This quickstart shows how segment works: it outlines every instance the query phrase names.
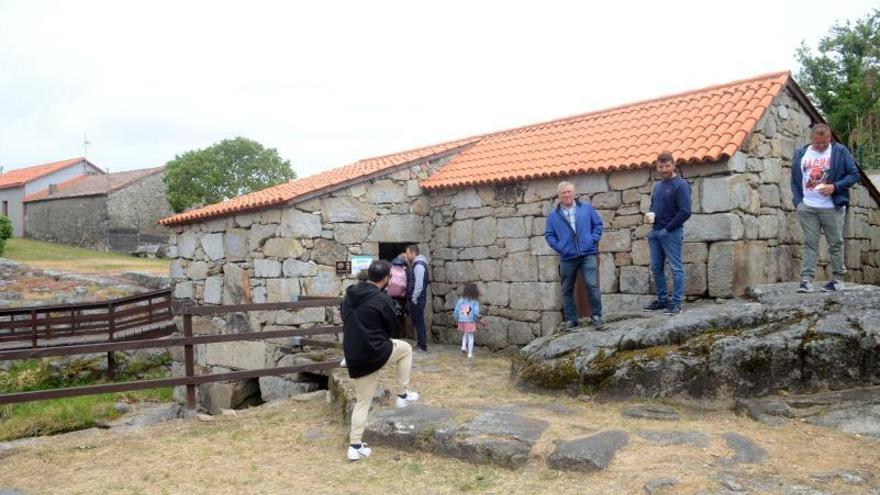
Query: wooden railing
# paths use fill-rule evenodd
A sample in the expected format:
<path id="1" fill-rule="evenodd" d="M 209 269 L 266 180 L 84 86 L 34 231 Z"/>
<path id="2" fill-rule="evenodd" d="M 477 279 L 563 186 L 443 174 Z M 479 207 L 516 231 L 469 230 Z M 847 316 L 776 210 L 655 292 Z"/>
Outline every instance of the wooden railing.
<path id="1" fill-rule="evenodd" d="M 183 316 L 183 337 L 122 341 L 0 351 L 0 360 L 13 360 L 107 352 L 153 348 L 165 348 L 183 346 L 185 377 L 156 379 L 46 390 L 12 393 L 0 395 L 0 404 L 129 391 L 172 386 L 186 386 L 186 404 L 189 409 L 196 409 L 196 385 L 213 382 L 252 379 L 262 376 L 273 376 L 303 372 L 329 370 L 339 366 L 339 359 L 296 366 L 269 368 L 204 375 L 195 375 L 194 345 L 224 342 L 258 340 L 285 337 L 306 337 L 331 334 L 336 335 L 342 332 L 342 327 L 337 325 L 258 332 L 193 336 L 192 316 L 208 316 L 236 312 L 288 310 L 293 311 L 310 307 L 338 306 L 342 300 L 335 298 L 303 297 L 298 302 L 196 307 L 185 304 L 181 305 L 177 313 Z M 303 339 L 300 343 L 316 346 L 339 347 L 340 343 Z"/>
<path id="2" fill-rule="evenodd" d="M 0 346 L 4 349 L 28 346 L 32 348 L 43 346 L 66 345 L 72 342 L 87 340 L 114 341 L 139 336 L 145 331 L 167 328 L 173 324 L 172 297 L 170 288 L 106 301 L 63 305 L 52 305 L 0 310 Z"/>

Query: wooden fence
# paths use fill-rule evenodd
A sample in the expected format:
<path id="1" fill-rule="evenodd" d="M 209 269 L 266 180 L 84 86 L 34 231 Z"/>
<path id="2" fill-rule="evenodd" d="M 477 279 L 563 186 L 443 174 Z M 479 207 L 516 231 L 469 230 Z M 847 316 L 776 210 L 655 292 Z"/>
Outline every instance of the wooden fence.
<path id="1" fill-rule="evenodd" d="M 13 360 L 107 352 L 111 354 L 118 351 L 154 348 L 167 348 L 183 346 L 185 376 L 176 378 L 156 379 L 14 393 L 0 395 L 0 404 L 129 391 L 172 386 L 186 386 L 186 404 L 189 409 L 196 409 L 196 386 L 204 383 L 250 379 L 262 376 L 271 376 L 333 369 L 339 366 L 339 360 L 326 361 L 296 366 L 269 368 L 204 375 L 195 375 L 194 345 L 228 342 L 259 340 L 286 337 L 307 337 L 300 342 L 308 345 L 339 347 L 338 343 L 306 339 L 311 336 L 332 334 L 337 335 L 342 332 L 342 326 L 328 325 L 307 328 L 215 335 L 193 336 L 192 316 L 209 316 L 240 312 L 285 310 L 292 311 L 312 307 L 339 306 L 341 298 L 302 297 L 298 302 L 272 303 L 198 307 L 182 303 L 177 311 L 183 318 L 183 337 L 138 339 L 112 342 L 43 347 L 0 351 L 0 360 Z"/>

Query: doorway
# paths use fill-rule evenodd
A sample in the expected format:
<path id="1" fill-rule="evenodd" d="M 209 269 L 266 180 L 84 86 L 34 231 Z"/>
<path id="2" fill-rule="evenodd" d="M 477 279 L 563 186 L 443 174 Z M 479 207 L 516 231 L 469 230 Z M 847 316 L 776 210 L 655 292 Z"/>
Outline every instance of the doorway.
<path id="1" fill-rule="evenodd" d="M 379 249 L 378 258 L 383 260 L 390 261 L 405 251 L 406 246 L 418 243 L 410 242 L 379 242 Z"/>

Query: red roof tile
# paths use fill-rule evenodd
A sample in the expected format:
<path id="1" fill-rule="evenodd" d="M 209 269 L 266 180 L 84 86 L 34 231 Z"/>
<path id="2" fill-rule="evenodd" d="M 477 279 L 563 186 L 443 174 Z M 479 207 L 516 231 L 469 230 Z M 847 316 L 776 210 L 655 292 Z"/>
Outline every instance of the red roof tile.
<path id="1" fill-rule="evenodd" d="M 50 194 L 48 188 L 29 195 L 24 198 L 23 202 L 31 202 L 45 200 L 107 194 L 128 186 L 142 179 L 162 172 L 164 167 L 152 168 L 98 175 L 89 175 L 79 176 L 58 184 L 57 192 Z"/>
<path id="2" fill-rule="evenodd" d="M 12 170 L 0 175 L 0 189 L 4 189 L 13 187 L 17 187 L 49 174 L 85 160 L 84 156 L 66 160 L 30 167 Z"/>
<path id="3" fill-rule="evenodd" d="M 185 224 L 204 219 L 255 210 L 288 202 L 317 191 L 329 190 L 355 180 L 414 161 L 445 153 L 473 142 L 479 138 L 469 138 L 378 157 L 361 160 L 356 163 L 330 170 L 251 193 L 222 202 L 185 212 L 160 220 L 160 224 L 169 225 Z"/>
<path id="4" fill-rule="evenodd" d="M 464 151 L 429 178 L 420 183 L 423 188 L 432 189 L 598 172 L 651 166 L 659 152 L 670 150 L 678 163 L 697 163 L 714 161 L 733 155 L 740 147 L 774 98 L 788 82 L 791 73 L 782 72 L 734 82 L 496 133 L 489 135 Z"/>
<path id="5" fill-rule="evenodd" d="M 282 204 L 313 192 L 326 190 L 408 162 L 467 147 L 429 178 L 421 182 L 421 186 L 428 189 L 522 180 L 651 166 L 660 151 L 672 151 L 678 163 L 697 163 L 714 161 L 734 154 L 775 97 L 790 80 L 790 72 L 780 72 L 552 121 L 453 141 L 438 145 L 365 160 L 163 219 L 160 223 L 171 226 Z"/>

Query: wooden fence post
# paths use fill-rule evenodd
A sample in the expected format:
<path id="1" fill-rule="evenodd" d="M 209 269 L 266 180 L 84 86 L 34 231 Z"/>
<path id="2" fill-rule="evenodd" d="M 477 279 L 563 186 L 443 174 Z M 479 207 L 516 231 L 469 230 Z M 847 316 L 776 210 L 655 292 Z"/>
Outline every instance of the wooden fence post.
<path id="1" fill-rule="evenodd" d="M 185 374 L 188 379 L 195 375 L 194 370 L 194 357 L 193 346 L 191 343 L 184 345 L 185 357 Z M 196 408 L 196 385 L 187 383 L 186 388 L 186 400 L 187 408 L 193 412 Z M 192 316 L 189 304 L 183 308 L 185 312 L 183 316 L 184 322 L 184 336 L 190 339 L 193 335 L 192 328 Z"/>
<path id="2" fill-rule="evenodd" d="M 108 339 L 111 343 L 114 339 L 115 325 L 115 307 L 111 302 L 108 306 L 109 332 L 109 337 Z M 115 351 L 108 351 L 107 356 L 108 379 L 113 380 L 115 373 L 116 364 L 115 359 Z"/>
<path id="3" fill-rule="evenodd" d="M 37 318 L 36 309 L 31 312 L 31 319 L 32 341 L 32 347 L 35 348 L 37 347 L 37 339 L 38 341 L 37 332 Z"/>

